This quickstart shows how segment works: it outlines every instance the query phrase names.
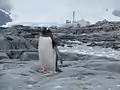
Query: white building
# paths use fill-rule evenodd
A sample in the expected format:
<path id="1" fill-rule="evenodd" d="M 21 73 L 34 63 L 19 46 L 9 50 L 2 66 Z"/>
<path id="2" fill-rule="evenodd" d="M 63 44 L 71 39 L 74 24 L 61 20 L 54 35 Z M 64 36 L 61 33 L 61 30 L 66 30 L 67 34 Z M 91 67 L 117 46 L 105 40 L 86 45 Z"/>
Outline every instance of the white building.
<path id="1" fill-rule="evenodd" d="M 70 27 L 81 27 L 85 26 L 90 25 L 90 22 L 86 21 L 83 19 L 80 20 L 72 22 L 68 20 L 66 20 L 65 28 L 66 26 L 67 28 Z"/>

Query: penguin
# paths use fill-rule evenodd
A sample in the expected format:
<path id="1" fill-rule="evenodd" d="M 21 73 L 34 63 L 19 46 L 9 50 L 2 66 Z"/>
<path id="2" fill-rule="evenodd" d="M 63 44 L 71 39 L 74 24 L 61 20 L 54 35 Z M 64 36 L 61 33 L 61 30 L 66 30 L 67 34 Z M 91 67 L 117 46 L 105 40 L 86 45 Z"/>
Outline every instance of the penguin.
<path id="1" fill-rule="evenodd" d="M 57 60 L 57 55 L 55 47 L 56 47 L 57 43 L 54 41 L 52 33 L 50 30 L 44 27 L 42 33 L 43 34 L 39 37 L 38 46 L 39 59 L 41 64 L 42 69 L 41 72 L 43 73 L 47 71 L 51 71 L 53 73 L 58 72 L 62 72 L 60 71 L 62 70 L 58 69 Z"/>

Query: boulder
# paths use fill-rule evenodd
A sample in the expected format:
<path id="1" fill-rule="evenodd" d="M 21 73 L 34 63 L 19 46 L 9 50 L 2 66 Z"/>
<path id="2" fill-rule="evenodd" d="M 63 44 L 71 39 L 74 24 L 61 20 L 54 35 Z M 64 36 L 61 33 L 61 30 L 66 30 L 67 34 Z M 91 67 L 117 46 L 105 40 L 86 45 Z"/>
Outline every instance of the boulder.
<path id="1" fill-rule="evenodd" d="M 3 59 L 8 59 L 9 58 L 7 54 L 3 52 L 0 52 L 0 60 Z"/>
<path id="2" fill-rule="evenodd" d="M 20 60 L 25 61 L 38 60 L 39 60 L 38 53 L 39 52 L 23 52 L 20 57 Z"/>
<path id="3" fill-rule="evenodd" d="M 4 50 L 9 49 L 9 44 L 4 35 L 0 34 L 0 50 Z"/>

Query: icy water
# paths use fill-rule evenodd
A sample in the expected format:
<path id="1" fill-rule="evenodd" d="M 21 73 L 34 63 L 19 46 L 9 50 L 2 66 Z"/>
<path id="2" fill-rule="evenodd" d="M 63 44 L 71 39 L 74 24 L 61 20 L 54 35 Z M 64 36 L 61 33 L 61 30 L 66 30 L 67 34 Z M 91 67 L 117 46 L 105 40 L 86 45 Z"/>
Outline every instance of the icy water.
<path id="1" fill-rule="evenodd" d="M 61 54 L 61 55 L 64 60 L 64 61 L 63 65 L 58 64 L 63 71 L 64 72 L 58 73 L 56 75 L 48 77 L 43 74 L 39 73 L 39 69 L 40 69 L 39 65 L 39 61 L 28 61 L 10 60 L 6 60 L 6 59 L 3 61 L 10 62 L 10 61 L 13 63 L 5 63 L 0 65 L 0 90 L 120 90 L 120 51 L 116 51 L 112 49 L 108 48 L 92 47 L 89 47 L 85 45 L 79 45 L 72 47 L 59 47 Z"/>

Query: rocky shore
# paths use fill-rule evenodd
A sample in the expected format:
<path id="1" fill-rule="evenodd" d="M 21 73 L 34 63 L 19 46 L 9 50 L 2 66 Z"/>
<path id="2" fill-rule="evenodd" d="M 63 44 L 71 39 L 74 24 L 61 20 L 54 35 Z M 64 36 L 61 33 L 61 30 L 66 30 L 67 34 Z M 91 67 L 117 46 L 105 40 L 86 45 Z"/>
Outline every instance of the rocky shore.
<path id="1" fill-rule="evenodd" d="M 2 27 L 0 29 L 0 90 L 120 90 L 120 61 L 119 63 L 120 57 L 120 22 L 116 22 L 100 21 L 102 22 L 97 22 L 96 24 L 78 28 L 59 28 L 55 29 L 51 28 L 52 32 L 53 30 L 55 40 L 59 43 L 59 48 L 61 56 L 63 60 L 63 65 L 62 65 L 58 62 L 59 63 L 59 67 L 64 71 L 56 75 L 48 77 L 43 74 L 42 75 L 39 71 L 40 67 L 40 63 L 38 59 L 38 53 L 37 49 L 39 33 L 41 32 L 41 28 L 39 27 L 34 28 L 27 26 L 18 25 L 11 27 L 6 27 L 8 28 Z"/>

